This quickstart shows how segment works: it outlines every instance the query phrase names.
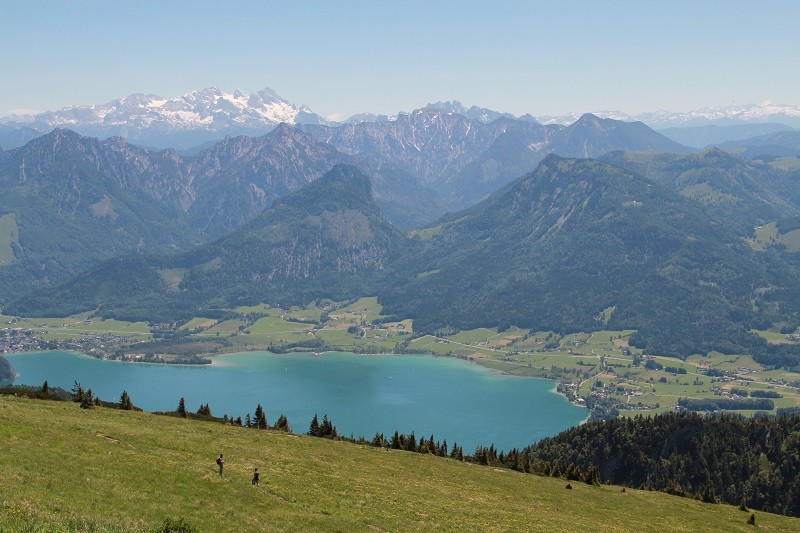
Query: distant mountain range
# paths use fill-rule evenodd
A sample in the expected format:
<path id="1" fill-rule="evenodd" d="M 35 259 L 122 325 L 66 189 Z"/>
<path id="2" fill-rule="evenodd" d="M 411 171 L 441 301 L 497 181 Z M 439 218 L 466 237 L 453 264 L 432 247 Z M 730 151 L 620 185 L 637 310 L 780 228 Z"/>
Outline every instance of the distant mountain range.
<path id="1" fill-rule="evenodd" d="M 135 94 L 103 104 L 77 106 L 31 115 L 16 115 L 0 119 L 0 147 L 7 149 L 18 147 L 35 137 L 57 128 L 69 128 L 82 134 L 103 139 L 113 136 L 123 136 L 131 143 L 144 146 L 185 150 L 228 136 L 261 136 L 280 123 L 337 125 L 312 111 L 305 105 L 297 106 L 268 88 L 249 94 L 238 91 L 227 93 L 213 87 L 171 98 L 142 94 Z M 599 111 L 592 113 L 598 117 L 628 122 L 641 122 L 655 129 L 687 128 L 714 125 L 723 129 L 715 132 L 711 142 L 701 145 L 685 141 L 692 138 L 678 132 L 666 134 L 675 141 L 695 147 L 742 138 L 740 131 L 724 129 L 734 125 L 772 123 L 787 127 L 800 127 L 800 107 L 768 103 L 761 104 L 710 108 L 684 113 L 662 111 L 633 115 L 616 111 Z M 516 120 L 524 122 L 566 126 L 577 121 L 584 113 L 534 117 L 529 114 L 518 116 L 476 106 L 468 108 L 457 101 L 429 103 L 424 109 L 434 109 L 463 116 L 473 121 L 486 124 L 499 119 Z M 362 113 L 345 120 L 345 124 L 392 122 L 407 113 L 391 116 Z M 759 131 L 743 137 L 767 132 Z"/>
<path id="2" fill-rule="evenodd" d="M 655 129 L 661 129 L 675 127 L 691 127 L 712 125 L 725 126 L 752 123 L 779 123 L 796 128 L 800 127 L 800 106 L 781 105 L 770 102 L 759 104 L 753 104 L 712 107 L 686 112 L 679 112 L 659 111 L 636 114 L 630 114 L 619 111 L 594 111 L 593 114 L 602 117 L 625 121 L 640 121 Z M 565 115 L 536 117 L 538 121 L 544 124 L 568 124 L 573 122 L 578 118 L 579 114 L 569 113 Z"/>
<path id="3" fill-rule="evenodd" d="M 212 87 L 168 99 L 153 95 L 135 94 L 103 104 L 69 107 L 56 111 L 50 111 L 31 116 L 11 116 L 0 120 L 4 127 L 0 129 L 0 145 L 5 148 L 14 147 L 9 141 L 12 137 L 22 140 L 34 130 L 39 135 L 55 128 L 69 128 L 84 135 L 105 138 L 113 136 L 125 137 L 131 143 L 162 148 L 170 147 L 178 149 L 187 148 L 227 136 L 245 135 L 256 136 L 263 135 L 279 124 L 327 123 L 324 119 L 310 111 L 306 106 L 297 107 L 267 88 L 248 95 L 238 90 L 231 94 Z"/>
<path id="4" fill-rule="evenodd" d="M 183 250 L 199 242 L 219 237 L 250 221 L 279 198 L 319 178 L 336 164 L 356 165 L 372 178 L 374 197 L 391 222 L 406 229 L 429 224 L 446 213 L 468 208 L 532 169 L 549 154 L 594 159 L 613 152 L 638 153 L 613 160 L 616 164 L 655 179 L 667 180 L 673 170 L 683 176 L 675 186 L 681 192 L 706 203 L 710 208 L 742 214 L 734 223 L 749 226 L 794 215 L 795 181 L 793 174 L 719 155 L 711 165 L 708 158 L 685 159 L 691 149 L 676 143 L 642 124 L 584 115 L 567 127 L 501 116 L 485 123 L 481 118 L 488 110 L 473 109 L 476 119 L 465 117 L 453 103 L 448 110 L 430 106 L 389 120 L 335 125 L 282 123 L 264 135 L 228 137 L 186 156 L 173 149 L 146 150 L 118 136 L 99 141 L 62 128 L 38 137 L 19 148 L 0 152 L 0 245 L 0 303 L 34 288 L 53 285 L 102 259 L 125 253 L 159 253 Z M 729 148 L 734 151 L 763 154 L 769 147 L 781 146 L 780 154 L 796 148 L 796 132 L 779 132 L 751 140 L 754 148 Z M 145 220 L 134 217 L 136 213 L 151 213 Z M 654 159 L 642 152 L 662 154 Z M 266 92 L 257 101 L 268 102 Z M 88 246 L 83 241 L 94 232 Z M 292 110 L 278 101 L 278 108 Z"/>
<path id="5" fill-rule="evenodd" d="M 141 95 L 102 106 L 76 108 L 0 127 L 23 146 L 0 151 L 0 304 L 9 312 L 44 315 L 94 309 L 102 315 L 170 321 L 205 309 L 218 310 L 243 303 L 305 304 L 314 299 L 378 295 L 386 313 L 415 320 L 415 330 L 426 332 L 512 324 L 539 330 L 637 329 L 633 342 L 649 351 L 677 355 L 713 350 L 757 354 L 764 362 L 781 360 L 747 331 L 753 328 L 796 328 L 800 320 L 800 260 L 795 238 L 800 230 L 800 133 L 770 124 L 713 126 L 751 137 L 700 151 L 681 145 L 644 124 L 584 113 L 568 125 L 550 124 L 446 101 L 394 117 L 362 117 L 334 125 L 266 90 L 251 95 L 223 93 L 213 88 L 169 101 Z M 139 140 L 211 139 L 189 151 L 146 148 L 131 142 L 131 131 Z M 49 121 L 69 121 L 76 129 L 93 128 L 98 138 L 60 127 L 41 135 L 37 128 Z M 703 125 L 692 133 L 726 136 Z M 258 131 L 257 135 L 226 135 L 232 131 Z M 753 227 L 771 226 L 757 237 Z M 97 132 L 125 133 L 127 138 Z"/>
<path id="6" fill-rule="evenodd" d="M 45 306 L 67 314 L 83 308 L 99 309 L 110 316 L 148 316 L 150 320 L 170 320 L 188 313 L 249 301 L 254 293 L 264 300 L 290 305 L 299 299 L 331 298 L 341 300 L 363 291 L 371 292 L 377 289 L 373 277 L 395 258 L 406 245 L 406 236 L 384 218 L 373 197 L 369 180 L 356 166 L 336 165 L 322 177 L 278 200 L 252 221 L 222 237 L 181 254 L 170 256 L 142 256 L 108 260 L 52 292 L 44 291 L 39 295 L 58 294 L 58 301 L 48 301 L 36 295 L 21 302 L 16 310 L 33 313 Z"/>
<path id="7" fill-rule="evenodd" d="M 748 331 L 753 327 L 800 323 L 800 260 L 778 246 L 760 250 L 747 244 L 753 229 L 734 224 L 685 194 L 607 162 L 549 155 L 533 172 L 516 179 L 480 203 L 409 235 L 396 229 L 383 216 L 373 198 L 368 178 L 355 167 L 339 164 L 323 176 L 280 199 L 253 220 L 214 241 L 179 254 L 112 258 L 55 288 L 41 290 L 8 305 L 7 312 L 29 315 L 67 314 L 93 309 L 102 316 L 171 321 L 249 303 L 304 304 L 319 298 L 346 299 L 376 293 L 386 312 L 397 318 L 413 318 L 416 332 L 446 332 L 466 328 L 515 325 L 539 331 L 638 330 L 630 341 L 649 352 L 680 356 L 717 350 L 727 353 L 752 353 L 764 363 L 776 362 L 774 350 Z M 710 159 L 730 156 L 712 151 Z M 679 158 L 674 165 L 693 163 Z M 796 354 L 785 360 L 798 364 Z"/>
<path id="8" fill-rule="evenodd" d="M 750 159 L 776 157 L 785 157 L 800 158 L 800 131 L 778 131 L 736 141 L 730 141 L 721 145 L 721 147 L 743 157 Z"/>

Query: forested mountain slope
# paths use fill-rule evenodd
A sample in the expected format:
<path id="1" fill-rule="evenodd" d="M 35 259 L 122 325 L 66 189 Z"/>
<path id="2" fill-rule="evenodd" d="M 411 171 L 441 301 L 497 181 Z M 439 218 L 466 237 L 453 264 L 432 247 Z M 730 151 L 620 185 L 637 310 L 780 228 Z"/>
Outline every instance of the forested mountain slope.
<path id="1" fill-rule="evenodd" d="M 377 273 L 398 256 L 405 247 L 405 236 L 384 218 L 372 195 L 369 179 L 355 167 L 339 164 L 322 177 L 303 188 L 277 200 L 259 216 L 239 229 L 213 242 L 176 256 L 118 258 L 106 262 L 57 289 L 42 291 L 11 305 L 8 312 L 30 315 L 67 314 L 93 308 L 108 316 L 136 317 L 146 320 L 173 320 L 177 317 L 190 317 L 204 309 L 226 307 L 253 302 L 277 302 L 287 305 L 322 297 L 342 299 L 374 292 Z"/>
<path id="2" fill-rule="evenodd" d="M 534 172 L 516 180 L 475 207 L 453 215 L 434 228 L 420 231 L 422 252 L 404 258 L 393 267 L 396 274 L 380 294 L 385 312 L 415 318 L 415 329 L 428 332 L 446 328 L 464 329 L 487 325 L 516 325 L 539 330 L 583 331 L 603 328 L 639 330 L 631 341 L 649 351 L 673 355 L 751 349 L 752 338 L 746 331 L 754 321 L 797 321 L 798 272 L 773 251 L 755 252 L 725 220 L 713 216 L 700 204 L 655 183 L 604 162 L 549 156 Z"/>

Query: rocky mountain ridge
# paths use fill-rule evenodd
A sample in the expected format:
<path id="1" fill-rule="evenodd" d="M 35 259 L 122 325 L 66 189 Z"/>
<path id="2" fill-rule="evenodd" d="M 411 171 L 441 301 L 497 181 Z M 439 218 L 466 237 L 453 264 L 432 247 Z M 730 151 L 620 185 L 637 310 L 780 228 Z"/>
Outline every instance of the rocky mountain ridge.
<path id="1" fill-rule="evenodd" d="M 281 97 L 271 89 L 267 88 L 248 94 L 238 90 L 229 94 L 214 86 L 168 99 L 150 94 L 135 94 L 99 105 L 77 106 L 31 115 L 6 117 L 0 121 L 9 131 L 26 128 L 45 133 L 55 128 L 70 128 L 84 135 L 101 137 L 123 136 L 133 143 L 156 147 L 188 148 L 209 140 L 227 135 L 262 135 L 281 123 L 327 123 L 323 118 L 315 114 L 306 106 L 297 106 Z"/>
<path id="2" fill-rule="evenodd" d="M 74 106 L 32 115 L 16 115 L 0 118 L 0 146 L 6 149 L 18 147 L 36 136 L 47 133 L 54 128 L 70 128 L 84 135 L 100 137 L 122 136 L 135 144 L 162 148 L 189 149 L 224 137 L 241 135 L 256 136 L 263 135 L 280 123 L 299 124 L 339 125 L 315 113 L 305 105 L 298 106 L 283 98 L 269 87 L 249 94 L 237 90 L 230 94 L 213 86 L 171 98 L 148 94 L 134 94 L 102 104 Z M 745 124 L 776 123 L 795 128 L 800 127 L 800 106 L 782 105 L 766 102 L 759 105 L 752 104 L 732 106 L 712 107 L 686 112 L 659 111 L 636 114 L 605 110 L 592 112 L 598 117 L 629 122 L 638 121 L 657 129 L 696 127 L 710 125 L 724 126 Z M 467 107 L 456 100 L 429 104 L 422 109 L 445 111 L 485 124 L 501 119 L 517 120 L 525 122 L 566 126 L 575 122 L 585 113 L 533 116 L 529 113 L 516 117 L 512 114 L 474 105 Z M 418 111 L 401 112 L 392 116 L 361 112 L 345 120 L 342 124 L 393 122 Z M 687 138 L 678 131 L 674 139 Z M 728 136 L 719 142 L 736 138 Z"/>

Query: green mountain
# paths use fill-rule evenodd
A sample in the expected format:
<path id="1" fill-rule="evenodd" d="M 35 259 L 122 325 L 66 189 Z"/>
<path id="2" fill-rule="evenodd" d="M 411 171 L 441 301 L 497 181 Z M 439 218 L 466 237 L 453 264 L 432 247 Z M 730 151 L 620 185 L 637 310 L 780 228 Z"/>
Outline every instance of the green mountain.
<path id="1" fill-rule="evenodd" d="M 546 152 L 568 157 L 596 158 L 615 150 L 634 151 L 650 151 L 676 153 L 689 153 L 692 149 L 676 143 L 640 122 L 627 122 L 599 117 L 588 112 L 575 122 L 552 137 L 546 145 Z"/>
<path id="2" fill-rule="evenodd" d="M 41 292 L 12 304 L 7 311 L 27 315 L 54 313 L 68 314 L 87 309 L 95 309 L 107 316 L 137 317 L 145 320 L 174 319 L 178 316 L 193 316 L 198 310 L 267 301 L 286 305 L 321 298 L 345 299 L 374 291 L 377 274 L 399 255 L 406 238 L 384 218 L 372 195 L 369 179 L 353 166 L 337 165 L 323 176 L 306 186 L 275 201 L 271 207 L 239 229 L 209 244 L 200 246 L 182 255 L 167 257 L 124 257 L 105 262 L 57 290 Z"/>
<path id="3" fill-rule="evenodd" d="M 443 329 L 511 325 L 564 332 L 610 329 L 638 329 L 631 341 L 649 351 L 674 355 L 751 349 L 755 338 L 746 332 L 753 320 L 777 321 L 778 316 L 797 324 L 798 306 L 792 298 L 799 279 L 796 266 L 788 269 L 774 253 L 756 253 L 727 221 L 714 217 L 700 204 L 654 182 L 604 162 L 548 156 L 534 172 L 514 181 L 472 209 L 454 214 L 435 227 L 418 232 L 421 251 L 394 264 L 388 284 L 380 294 L 385 313 L 415 318 L 415 331 L 430 332 Z"/>
<path id="4" fill-rule="evenodd" d="M 680 153 L 691 151 L 658 133 L 640 122 L 625 122 L 586 114 L 570 126 L 542 125 L 535 122 L 504 117 L 488 122 L 470 119 L 460 114 L 434 108 L 425 108 L 401 115 L 392 121 L 345 124 L 337 128 L 326 126 L 303 126 L 304 130 L 341 151 L 357 158 L 359 164 L 373 174 L 386 165 L 402 169 L 410 175 L 417 176 L 420 183 L 438 194 L 442 204 L 450 210 L 462 209 L 473 205 L 517 177 L 529 171 L 550 153 L 571 157 L 599 157 L 613 150 L 645 150 Z"/>
<path id="5" fill-rule="evenodd" d="M 369 294 L 378 295 L 385 314 L 414 319 L 414 330 L 421 333 L 506 325 L 562 332 L 635 329 L 631 342 L 651 353 L 680 356 L 717 350 L 726 353 L 751 353 L 765 365 L 800 366 L 800 355 L 792 346 L 770 346 L 748 330 L 775 327 L 792 330 L 800 323 L 800 255 L 785 246 L 755 243 L 752 228 L 674 190 L 607 162 L 549 156 L 533 172 L 514 181 L 478 205 L 442 219 L 438 225 L 413 232 L 410 240 L 384 219 L 372 195 L 369 180 L 354 167 L 340 165 L 321 178 L 280 199 L 252 221 L 222 238 L 179 255 L 122 257 L 106 262 L 55 290 L 45 290 L 10 304 L 6 311 L 22 315 L 70 314 L 95 308 L 103 316 L 169 322 L 247 303 L 304 304 L 321 297 L 342 300 Z M 777 230 L 783 236 L 796 228 L 789 217 Z M 706 157 L 729 157 L 712 151 Z"/>
<path id="6" fill-rule="evenodd" d="M 55 130 L 48 135 L 35 139 L 19 149 L 0 153 L 0 305 L 35 288 L 62 283 L 82 270 L 115 255 L 129 253 L 162 253 L 184 249 L 199 240 L 197 235 L 181 221 L 178 211 L 144 192 L 148 183 L 136 182 L 127 168 L 136 165 L 136 155 L 144 150 L 135 149 L 125 152 L 113 149 L 118 140 L 99 141 L 82 137 L 68 130 Z M 170 190 L 156 186 L 166 196 Z"/>
<path id="7" fill-rule="evenodd" d="M 755 226 L 800 214 L 800 203 L 796 202 L 789 196 L 782 194 L 776 183 L 787 178 L 787 172 L 766 165 L 747 161 L 715 148 L 694 154 L 685 155 L 633 152 L 613 152 L 602 159 L 675 189 L 683 195 L 703 204 L 716 215 L 739 227 L 745 236 L 750 236 Z"/>
<path id="8" fill-rule="evenodd" d="M 791 127 L 781 123 L 741 123 L 743 124 L 724 125 L 712 124 L 701 126 L 672 127 L 656 130 L 661 134 L 676 142 L 693 148 L 700 149 L 713 145 L 731 142 L 735 143 L 740 140 L 791 129 Z"/>
<path id="9" fill-rule="evenodd" d="M 504 132 L 497 136 L 486 149 L 471 163 L 447 180 L 442 192 L 452 209 L 462 209 L 472 206 L 512 180 L 530 171 L 546 156 L 546 139 L 557 133 L 538 124 L 507 121 L 511 123 Z"/>
<path id="10" fill-rule="evenodd" d="M 763 158 L 766 156 L 774 156 L 783 157 L 787 156 L 796 157 L 800 156 L 800 131 L 794 130 L 785 130 L 761 135 L 747 139 L 727 142 L 719 146 L 722 148 L 732 152 L 742 157 L 751 158 Z"/>
<path id="11" fill-rule="evenodd" d="M 190 174 L 194 176 L 195 199 L 188 208 L 186 215 L 192 226 L 198 228 L 201 233 L 216 238 L 239 227 L 259 214 L 276 199 L 307 184 L 325 173 L 335 164 L 352 162 L 352 158 L 341 153 L 329 145 L 318 143 L 299 130 L 287 124 L 282 124 L 262 137 L 239 136 L 225 139 L 187 160 Z"/>

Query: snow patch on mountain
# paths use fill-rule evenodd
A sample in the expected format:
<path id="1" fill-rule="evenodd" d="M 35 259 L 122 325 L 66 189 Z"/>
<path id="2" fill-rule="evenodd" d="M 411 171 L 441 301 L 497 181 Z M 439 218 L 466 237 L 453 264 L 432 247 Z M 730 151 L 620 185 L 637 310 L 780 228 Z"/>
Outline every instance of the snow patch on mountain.
<path id="1" fill-rule="evenodd" d="M 154 127 L 178 129 L 205 129 L 213 131 L 222 131 L 233 125 L 248 127 L 271 127 L 283 122 L 294 124 L 300 110 L 268 87 L 249 95 L 237 89 L 233 94 L 212 87 L 168 99 L 154 95 L 134 94 L 104 104 L 66 107 L 60 110 L 30 115 L 16 115 L 0 119 L 0 123 L 12 123 L 29 124 L 46 128 L 69 126 L 124 127 L 133 129 Z M 311 115 L 311 110 L 306 107 L 303 111 Z"/>

